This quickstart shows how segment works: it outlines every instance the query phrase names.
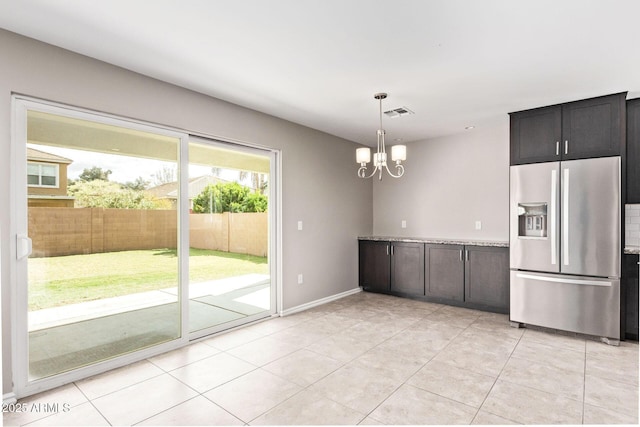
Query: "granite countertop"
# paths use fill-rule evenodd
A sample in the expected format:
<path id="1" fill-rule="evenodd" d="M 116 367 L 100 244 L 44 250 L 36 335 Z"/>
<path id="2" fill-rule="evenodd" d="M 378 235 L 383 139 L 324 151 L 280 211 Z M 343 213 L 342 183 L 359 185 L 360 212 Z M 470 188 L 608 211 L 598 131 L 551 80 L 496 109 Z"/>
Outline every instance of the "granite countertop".
<path id="1" fill-rule="evenodd" d="M 418 243 L 441 244 L 469 245 L 476 246 L 507 247 L 509 247 L 509 242 L 505 241 L 470 240 L 436 238 L 410 237 L 372 236 L 360 236 L 357 240 L 382 241 Z"/>
<path id="2" fill-rule="evenodd" d="M 626 248 L 625 246 L 624 253 L 627 254 L 640 254 L 640 246 L 627 246 Z"/>

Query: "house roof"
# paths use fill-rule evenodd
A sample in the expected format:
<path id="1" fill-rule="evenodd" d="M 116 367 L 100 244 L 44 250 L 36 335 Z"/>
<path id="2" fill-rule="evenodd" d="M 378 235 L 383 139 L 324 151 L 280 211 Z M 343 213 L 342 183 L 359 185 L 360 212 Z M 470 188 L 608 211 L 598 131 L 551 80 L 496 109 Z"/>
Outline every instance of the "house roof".
<path id="1" fill-rule="evenodd" d="M 220 183 L 225 184 L 231 182 L 221 178 L 209 175 L 207 175 L 189 179 L 188 187 L 189 189 L 189 199 L 193 198 L 202 192 L 207 185 Z M 151 195 L 158 198 L 165 198 L 176 199 L 178 192 L 178 182 L 165 183 L 148 189 L 145 191 Z"/>
<path id="2" fill-rule="evenodd" d="M 73 161 L 70 159 L 49 153 L 39 150 L 33 148 L 27 147 L 27 160 L 33 161 L 37 161 L 53 163 L 67 164 L 71 164 Z"/>

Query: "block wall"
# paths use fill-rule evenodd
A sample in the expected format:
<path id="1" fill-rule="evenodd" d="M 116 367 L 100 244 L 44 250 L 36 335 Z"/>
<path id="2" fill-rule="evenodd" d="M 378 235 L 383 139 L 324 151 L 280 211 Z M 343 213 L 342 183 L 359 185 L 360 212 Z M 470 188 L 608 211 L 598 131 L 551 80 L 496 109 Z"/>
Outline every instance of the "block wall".
<path id="1" fill-rule="evenodd" d="M 33 242 L 33 250 L 32 257 L 45 257 L 145 249 L 177 248 L 177 212 L 173 210 L 146 210 L 124 209 L 31 207 L 28 209 L 29 221 L 29 236 Z M 268 213 L 223 213 L 221 214 L 190 214 L 190 245 L 194 248 L 215 250 L 263 256 L 267 256 L 268 246 Z"/>

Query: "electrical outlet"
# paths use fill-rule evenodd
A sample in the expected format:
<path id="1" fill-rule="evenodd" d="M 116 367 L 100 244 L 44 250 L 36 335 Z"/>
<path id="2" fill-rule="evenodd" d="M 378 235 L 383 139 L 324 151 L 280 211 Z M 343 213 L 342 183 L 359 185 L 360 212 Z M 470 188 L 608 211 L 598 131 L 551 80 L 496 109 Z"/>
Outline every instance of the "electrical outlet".
<path id="1" fill-rule="evenodd" d="M 406 220 L 402 220 L 401 223 L 401 228 L 403 228 L 403 229 L 407 227 L 407 222 Z"/>
<path id="2" fill-rule="evenodd" d="M 302 274 L 298 274 L 298 284 L 303 284 L 303 276 Z"/>
<path id="3" fill-rule="evenodd" d="M 482 226 L 482 222 L 478 220 L 479 221 L 475 221 L 475 229 L 477 230 L 481 230 Z"/>
<path id="4" fill-rule="evenodd" d="M 298 221 L 297 224 L 297 228 L 299 231 L 303 230 L 303 223 L 302 221 Z"/>

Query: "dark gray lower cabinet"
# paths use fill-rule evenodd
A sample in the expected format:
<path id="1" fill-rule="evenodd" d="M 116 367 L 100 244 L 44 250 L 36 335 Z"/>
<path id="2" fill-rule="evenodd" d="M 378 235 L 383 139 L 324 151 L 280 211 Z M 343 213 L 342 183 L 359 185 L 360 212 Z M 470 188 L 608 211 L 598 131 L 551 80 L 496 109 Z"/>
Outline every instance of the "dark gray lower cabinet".
<path id="1" fill-rule="evenodd" d="M 459 305 L 508 313 L 509 301 L 509 248 L 461 245 L 425 244 L 425 295 L 439 302 L 464 302 Z"/>
<path id="2" fill-rule="evenodd" d="M 392 292 L 409 295 L 424 296 L 424 243 L 414 243 L 378 241 L 359 241 L 359 274 L 360 285 L 364 290 L 378 292 Z"/>
<path id="3" fill-rule="evenodd" d="M 465 246 L 465 301 L 472 303 L 508 310 L 509 304 L 509 248 L 469 246 Z"/>
<path id="4" fill-rule="evenodd" d="M 509 248 L 480 246 L 360 240 L 359 245 L 359 257 L 360 285 L 364 290 L 418 298 L 441 303 L 507 313 L 509 309 Z"/>
<path id="5" fill-rule="evenodd" d="M 464 246 L 460 245 L 425 244 L 425 295 L 429 297 L 440 298 L 457 301 L 464 301 L 464 260 L 463 256 Z"/>
<path id="6" fill-rule="evenodd" d="M 625 329 L 625 337 L 628 339 L 638 340 L 639 336 L 639 274 L 638 267 L 639 256 L 634 254 L 625 254 L 623 257 L 623 274 L 622 278 L 625 295 L 624 316 L 623 321 Z"/>
<path id="7" fill-rule="evenodd" d="M 420 243 L 411 243 L 399 242 L 397 243 L 391 243 L 391 272 L 390 281 L 391 291 L 411 295 L 424 295 L 424 264 L 425 260 L 424 255 L 424 244 Z"/>
<path id="8" fill-rule="evenodd" d="M 360 286 L 365 290 L 377 292 L 388 292 L 390 287 L 390 263 L 389 259 L 390 249 L 390 243 L 377 241 L 359 241 L 359 276 Z"/>

